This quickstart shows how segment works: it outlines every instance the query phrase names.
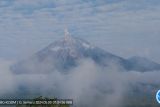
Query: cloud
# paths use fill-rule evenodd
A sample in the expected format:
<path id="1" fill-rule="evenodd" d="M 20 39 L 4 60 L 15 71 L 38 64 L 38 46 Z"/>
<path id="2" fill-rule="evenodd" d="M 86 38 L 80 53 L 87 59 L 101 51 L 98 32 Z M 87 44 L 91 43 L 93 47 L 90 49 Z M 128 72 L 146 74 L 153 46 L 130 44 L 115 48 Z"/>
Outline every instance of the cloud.
<path id="1" fill-rule="evenodd" d="M 160 37 L 159 39 L 160 17 L 159 13 L 160 9 L 159 7 L 160 3 L 159 0 L 110 0 L 70 0 L 66 2 L 65 0 L 16 0 L 1 0 L 0 3 L 0 51 L 1 49 L 0 57 L 9 58 L 18 60 L 31 55 L 51 43 L 55 40 L 61 38 L 63 35 L 63 29 L 67 25 L 73 36 L 79 36 L 88 40 L 94 44 L 96 44 L 106 50 L 124 57 L 135 56 L 135 55 L 144 56 L 160 62 L 159 55 L 160 54 L 159 45 Z M 27 87 L 25 91 L 34 92 L 38 90 L 42 95 L 47 96 L 51 95 L 54 89 L 53 95 L 60 97 L 70 97 L 76 99 L 76 104 L 85 104 L 89 106 L 96 100 L 96 104 L 99 104 L 109 106 L 115 106 L 123 103 L 123 97 L 133 88 L 128 84 L 138 85 L 136 84 L 143 83 L 157 84 L 160 82 L 158 78 L 159 72 L 150 72 L 142 73 L 134 71 L 130 72 L 124 72 L 114 63 L 112 67 L 101 69 L 90 60 L 82 60 L 77 68 L 73 69 L 70 74 L 63 74 L 57 71 L 50 74 L 34 74 L 14 75 L 9 69 L 11 61 L 0 60 L 0 84 L 3 84 L 3 87 L 0 87 L 0 95 L 19 91 Z"/>
<path id="2" fill-rule="evenodd" d="M 159 6 L 159 1 L 155 0 L 150 1 L 142 0 L 114 0 L 114 2 L 110 0 L 97 0 L 93 1 L 87 0 L 72 0 L 68 1 L 60 0 L 46 0 L 48 1 L 38 0 L 33 1 L 29 0 L 15 0 L 12 2 L 5 0 L 6 3 L 10 5 L 1 7 L 0 14 L 0 29 L 0 48 L 2 51 L 0 54 L 1 57 L 9 57 L 17 59 L 21 59 L 25 56 L 27 57 L 37 51 L 44 47 L 55 40 L 61 38 L 63 35 L 63 30 L 66 25 L 74 36 L 79 36 L 85 38 L 110 52 L 118 54 L 124 57 L 128 57 L 136 55 L 142 56 L 146 55 L 149 59 L 150 58 L 159 62 L 159 56 L 158 56 L 160 52 L 158 47 L 159 45 L 159 21 L 160 17 L 158 13 L 160 9 Z M 146 47 L 150 52 L 150 54 L 146 54 Z M 101 36 L 97 40 L 97 35 Z M 130 49 L 134 51 L 130 51 Z M 137 51 L 142 50 L 144 51 Z"/>
<path id="3" fill-rule="evenodd" d="M 7 61 L 3 59 L 0 59 L 0 86 L 1 84 L 0 91 L 0 95 L 3 95 L 4 94 L 13 92 L 15 89 L 15 84 L 13 74 L 10 72 L 9 67 L 12 63 L 13 64 L 11 61 Z"/>
<path id="4" fill-rule="evenodd" d="M 159 71 L 140 73 L 142 72 L 132 71 L 128 72 L 119 67 L 118 63 L 113 63 L 109 66 L 105 68 L 102 68 L 94 63 L 91 59 L 82 59 L 77 67 L 73 69 L 67 73 L 63 73 L 56 70 L 50 73 L 45 73 L 41 74 L 41 73 L 34 74 L 30 73 L 20 74 L 13 74 L 9 69 L 10 62 L 3 60 L 0 67 L 1 71 L 0 80 L 1 84 L 0 91 L 0 97 L 7 94 L 9 96 L 23 97 L 26 93 L 28 97 L 30 95 L 33 97 L 44 96 L 48 97 L 67 98 L 74 100 L 74 105 L 77 105 L 79 107 L 84 106 L 91 107 L 95 106 L 104 107 L 111 107 L 122 106 L 127 103 L 125 97 L 131 94 L 135 87 L 141 86 L 138 88 L 143 92 L 144 87 L 146 90 L 149 85 L 159 85 L 160 80 L 158 76 L 160 73 Z M 150 92 L 155 91 L 154 87 L 151 87 L 148 92 L 148 94 L 153 94 Z M 147 87 L 144 86 L 140 84 L 147 84 Z M 19 94 L 22 92 L 24 94 Z M 132 100 L 132 97 L 129 98 Z M 16 94 L 12 94 L 16 92 Z"/>

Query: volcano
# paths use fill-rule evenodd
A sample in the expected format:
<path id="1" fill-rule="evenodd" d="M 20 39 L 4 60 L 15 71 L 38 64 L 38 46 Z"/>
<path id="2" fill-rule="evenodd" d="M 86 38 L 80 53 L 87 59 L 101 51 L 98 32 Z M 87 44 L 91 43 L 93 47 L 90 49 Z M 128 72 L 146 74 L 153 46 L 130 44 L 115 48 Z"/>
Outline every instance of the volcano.
<path id="1" fill-rule="evenodd" d="M 160 64 L 157 63 L 149 60 L 145 58 L 138 57 L 134 57 L 127 59 L 121 57 L 108 52 L 100 48 L 95 46 L 84 40 L 76 37 L 71 36 L 69 32 L 65 29 L 65 33 L 64 38 L 63 38 L 50 44 L 50 45 L 36 53 L 32 56 L 29 58 L 25 60 L 23 60 L 15 64 L 11 67 L 11 70 L 15 73 L 21 74 L 22 73 L 41 73 L 52 72 L 56 70 L 62 72 L 67 72 L 78 65 L 79 60 L 84 59 L 90 59 L 100 66 L 103 67 L 109 66 L 111 63 L 115 63 L 122 67 L 124 70 L 129 71 L 135 70 L 138 71 L 143 72 L 156 70 L 160 70 Z"/>

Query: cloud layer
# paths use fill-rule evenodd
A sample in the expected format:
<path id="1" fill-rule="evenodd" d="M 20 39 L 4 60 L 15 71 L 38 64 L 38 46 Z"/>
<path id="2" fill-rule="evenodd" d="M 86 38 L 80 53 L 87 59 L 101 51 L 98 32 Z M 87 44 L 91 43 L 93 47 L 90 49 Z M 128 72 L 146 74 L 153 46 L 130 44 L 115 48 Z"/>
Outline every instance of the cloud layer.
<path id="1" fill-rule="evenodd" d="M 0 3 L 0 40 L 0 50 L 2 50 L 0 57 L 15 59 L 21 59 L 29 56 L 38 50 L 46 46 L 55 40 L 61 38 L 63 35 L 63 30 L 66 25 L 74 36 L 79 36 L 86 39 L 95 44 L 111 52 L 119 55 L 124 57 L 135 56 L 133 55 L 145 56 L 158 62 L 160 62 L 159 57 L 160 52 L 159 49 L 159 42 L 160 40 L 159 35 L 160 33 L 158 28 L 160 27 L 159 20 L 160 19 L 159 12 L 160 8 L 159 7 L 160 3 L 159 0 L 108 0 L 71 0 L 66 2 L 66 0 L 27 0 L 1 0 Z"/>
<path id="2" fill-rule="evenodd" d="M 143 93 L 143 89 L 144 87 L 147 91 L 147 87 L 150 85 L 159 85 L 160 80 L 158 77 L 159 73 L 158 71 L 141 73 L 139 72 L 134 71 L 128 72 L 124 71 L 118 67 L 118 65 L 112 63 L 110 67 L 102 68 L 95 64 L 92 60 L 88 59 L 84 59 L 79 62 L 79 66 L 73 69 L 67 74 L 57 71 L 53 71 L 52 73 L 38 74 L 18 74 L 20 75 L 14 74 L 8 70 L 10 63 L 6 62 L 4 64 L 4 60 L 1 60 L 2 64 L 3 63 L 0 67 L 1 71 L 0 80 L 2 86 L 0 88 L 0 96 L 2 97 L 6 95 L 11 96 L 11 97 L 16 96 L 21 97 L 25 95 L 37 97 L 41 95 L 44 96 L 50 97 L 65 98 L 73 99 L 74 100 L 74 104 L 78 106 L 79 107 L 85 106 L 90 107 L 105 107 L 111 107 L 122 106 L 128 102 L 125 101 L 125 97 L 133 91 L 133 86 L 136 87 L 142 84 L 148 84 L 146 88 L 145 86 L 140 87 L 140 89 Z M 153 94 L 149 92 L 155 91 L 155 87 L 150 87 L 148 93 L 149 95 Z M 133 99 L 132 96 L 131 99 Z M 12 94 L 15 93 L 17 94 Z"/>
<path id="3" fill-rule="evenodd" d="M 61 38 L 63 35 L 63 29 L 67 26 L 73 36 L 78 36 L 96 44 L 106 50 L 121 56 L 126 57 L 137 55 L 147 57 L 156 61 L 160 62 L 159 56 L 160 52 L 159 48 L 160 34 L 159 27 L 160 29 L 160 17 L 159 13 L 160 9 L 160 0 L 84 0 L 70 0 L 66 2 L 66 0 L 4 0 L 0 0 L 0 57 L 17 60 L 22 59 L 31 55 L 49 44 L 55 40 Z M 63 74 L 58 71 L 55 71 L 49 74 L 32 74 L 14 75 L 9 69 L 10 64 L 13 62 L 0 59 L 0 96 L 2 97 L 7 94 L 11 95 L 11 93 L 20 92 L 27 92 L 35 95 L 40 94 L 44 96 L 56 96 L 62 98 L 73 98 L 76 104 L 80 106 L 99 106 L 113 107 L 124 103 L 124 97 L 128 95 L 133 86 L 140 84 L 146 84 L 159 85 L 160 80 L 158 76 L 160 73 L 156 71 L 142 73 L 134 71 L 130 72 L 125 72 L 119 68 L 117 64 L 111 64 L 111 66 L 106 68 L 101 68 L 89 59 L 80 61 L 80 65 L 68 74 Z M 148 87 L 154 88 L 149 85 Z"/>

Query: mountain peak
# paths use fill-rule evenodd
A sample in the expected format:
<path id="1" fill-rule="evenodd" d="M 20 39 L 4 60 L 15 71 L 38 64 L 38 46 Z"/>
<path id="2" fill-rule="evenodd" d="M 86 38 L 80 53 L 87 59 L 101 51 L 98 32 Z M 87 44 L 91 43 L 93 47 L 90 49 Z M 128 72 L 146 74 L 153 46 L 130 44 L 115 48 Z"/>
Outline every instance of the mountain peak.
<path id="1" fill-rule="evenodd" d="M 79 62 L 79 60 L 84 59 L 88 59 L 88 58 L 92 60 L 97 64 L 103 67 L 106 67 L 116 62 L 116 64 L 120 65 L 123 68 L 128 71 L 140 71 L 144 72 L 147 71 L 160 70 L 160 64 L 158 64 L 154 62 L 146 60 L 143 58 L 136 57 L 132 59 L 125 59 L 121 57 L 112 54 L 103 50 L 103 49 L 93 46 L 88 42 L 84 40 L 77 37 L 72 37 L 66 28 L 64 31 L 64 38 L 56 41 L 45 48 L 41 50 L 28 59 L 26 60 L 21 61 L 11 67 L 11 70 L 16 73 L 31 72 L 35 73 L 36 72 L 40 73 L 51 72 L 57 70 L 61 72 L 65 72 L 68 71 L 74 67 L 78 66 Z M 32 65 L 29 68 L 28 65 Z"/>
<path id="2" fill-rule="evenodd" d="M 64 31 L 64 41 L 71 41 L 72 39 L 72 38 L 67 28 L 65 28 Z"/>

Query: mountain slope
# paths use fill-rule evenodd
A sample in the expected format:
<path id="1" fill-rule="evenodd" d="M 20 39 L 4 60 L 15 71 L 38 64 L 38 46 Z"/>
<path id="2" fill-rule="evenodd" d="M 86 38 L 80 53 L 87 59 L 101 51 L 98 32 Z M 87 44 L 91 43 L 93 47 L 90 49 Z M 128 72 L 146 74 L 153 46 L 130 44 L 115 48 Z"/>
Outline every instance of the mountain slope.
<path id="1" fill-rule="evenodd" d="M 150 60 L 145 60 L 145 64 L 144 62 L 143 64 L 141 60 L 138 60 L 142 58 L 140 58 L 134 59 L 136 58 L 128 59 L 128 60 L 118 56 L 114 55 L 103 50 L 97 47 L 91 45 L 91 44 L 84 40 L 77 38 L 74 37 L 74 38 L 70 36 L 70 34 L 66 30 L 64 38 L 51 44 L 47 47 L 38 52 L 29 58 L 29 59 L 21 61 L 13 66 L 12 67 L 11 69 L 16 73 L 28 73 L 30 72 L 35 73 L 39 72 L 38 73 L 52 72 L 55 70 L 57 70 L 61 72 L 65 72 L 68 71 L 74 67 L 78 65 L 78 61 L 81 59 L 85 59 L 87 58 L 91 59 L 97 64 L 104 67 L 107 66 L 112 63 L 116 63 L 117 64 L 123 68 L 127 70 L 132 70 L 143 71 L 158 70 L 160 69 L 160 65 L 154 62 L 148 61 Z"/>
<path id="2" fill-rule="evenodd" d="M 150 60 L 146 58 L 142 57 L 135 56 L 130 58 L 129 57 L 128 62 L 129 62 L 131 66 L 130 65 L 131 68 L 130 69 L 138 71 L 136 70 L 140 71 L 144 71 L 143 72 L 147 71 L 160 70 L 160 64 L 157 64 L 157 63 Z"/>

